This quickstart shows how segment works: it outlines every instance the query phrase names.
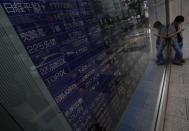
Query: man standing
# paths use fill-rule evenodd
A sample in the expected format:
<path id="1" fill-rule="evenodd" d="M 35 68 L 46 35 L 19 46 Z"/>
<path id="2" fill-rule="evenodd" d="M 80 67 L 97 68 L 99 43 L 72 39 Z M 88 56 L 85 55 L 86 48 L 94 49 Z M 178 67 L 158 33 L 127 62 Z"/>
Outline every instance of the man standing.
<path id="1" fill-rule="evenodd" d="M 177 16 L 174 21 L 169 27 L 169 32 L 168 37 L 172 38 L 171 39 L 172 45 L 175 51 L 175 56 L 173 62 L 173 64 L 180 65 L 181 65 L 186 61 L 183 58 L 183 54 L 182 50 L 183 46 L 183 42 L 182 31 L 183 31 L 185 30 L 180 28 L 181 23 L 185 22 L 184 21 L 184 17 L 182 16 Z"/>

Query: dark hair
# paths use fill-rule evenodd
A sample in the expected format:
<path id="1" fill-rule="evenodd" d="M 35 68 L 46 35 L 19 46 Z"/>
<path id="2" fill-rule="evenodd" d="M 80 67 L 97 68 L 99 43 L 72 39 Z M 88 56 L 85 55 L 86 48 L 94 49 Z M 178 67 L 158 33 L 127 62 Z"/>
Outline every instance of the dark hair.
<path id="1" fill-rule="evenodd" d="M 177 16 L 174 21 L 174 22 L 178 22 L 179 23 L 184 22 L 184 17 L 182 16 Z"/>
<path id="2" fill-rule="evenodd" d="M 159 21 L 156 21 L 153 25 L 154 28 L 158 28 L 163 24 Z"/>

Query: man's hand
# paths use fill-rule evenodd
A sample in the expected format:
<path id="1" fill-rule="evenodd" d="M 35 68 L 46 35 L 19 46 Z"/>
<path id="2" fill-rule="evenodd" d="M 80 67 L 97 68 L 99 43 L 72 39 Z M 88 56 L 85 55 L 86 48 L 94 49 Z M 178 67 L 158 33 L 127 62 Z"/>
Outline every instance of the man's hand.
<path id="1" fill-rule="evenodd" d="M 181 32 L 185 30 L 186 29 L 181 29 Z"/>

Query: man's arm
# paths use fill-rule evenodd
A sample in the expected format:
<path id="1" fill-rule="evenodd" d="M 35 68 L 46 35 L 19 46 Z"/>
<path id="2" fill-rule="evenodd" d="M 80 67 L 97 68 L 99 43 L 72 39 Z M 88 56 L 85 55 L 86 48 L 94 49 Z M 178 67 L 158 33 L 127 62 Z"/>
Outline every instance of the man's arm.
<path id="1" fill-rule="evenodd" d="M 168 37 L 163 35 L 157 34 L 154 33 L 155 36 L 163 38 L 167 38 Z"/>
<path id="2" fill-rule="evenodd" d="M 168 37 L 172 37 L 178 34 L 178 33 L 182 33 L 180 32 L 184 31 L 184 29 L 182 29 L 175 32 L 171 33 L 170 34 L 169 32 Z"/>

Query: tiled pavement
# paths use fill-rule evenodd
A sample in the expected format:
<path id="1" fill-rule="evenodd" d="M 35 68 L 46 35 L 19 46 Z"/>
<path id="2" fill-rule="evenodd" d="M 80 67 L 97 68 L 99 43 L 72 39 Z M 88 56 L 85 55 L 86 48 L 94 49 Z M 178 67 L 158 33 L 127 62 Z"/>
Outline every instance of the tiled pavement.
<path id="1" fill-rule="evenodd" d="M 182 66 L 171 65 L 171 69 L 170 82 L 168 95 L 167 106 L 166 114 L 165 119 L 164 127 L 164 131 L 189 131 L 189 59 L 186 59 L 186 63 Z"/>

